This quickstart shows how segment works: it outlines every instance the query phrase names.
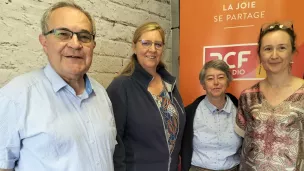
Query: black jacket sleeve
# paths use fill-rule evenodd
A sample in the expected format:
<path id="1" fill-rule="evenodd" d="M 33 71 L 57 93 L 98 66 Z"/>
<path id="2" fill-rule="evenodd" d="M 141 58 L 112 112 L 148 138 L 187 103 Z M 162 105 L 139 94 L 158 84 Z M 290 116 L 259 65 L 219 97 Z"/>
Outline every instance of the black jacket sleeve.
<path id="1" fill-rule="evenodd" d="M 189 170 L 191 166 L 191 160 L 193 149 L 192 145 L 193 133 L 193 128 L 191 119 L 193 114 L 192 115 L 193 111 L 188 105 L 185 109 L 186 113 L 186 122 L 183 136 L 181 148 L 181 170 L 184 171 L 189 171 Z"/>
<path id="2" fill-rule="evenodd" d="M 126 93 L 124 89 L 123 82 L 124 81 L 119 78 L 117 78 L 112 81 L 112 83 L 108 86 L 107 91 L 108 95 L 112 103 L 115 120 L 116 124 L 117 132 L 117 138 L 116 138 L 118 143 L 115 147 L 114 156 L 113 155 L 114 165 L 114 170 L 117 171 L 126 171 L 125 156 L 125 148 L 123 142 L 127 113 L 126 97 Z"/>
<path id="3" fill-rule="evenodd" d="M 186 123 L 185 127 L 182 141 L 181 154 L 181 165 L 182 171 L 189 171 L 189 170 L 191 166 L 191 162 L 193 151 L 193 144 L 192 146 L 193 140 L 193 134 L 194 136 L 193 130 L 193 126 L 194 118 L 197 107 L 201 101 L 205 98 L 205 95 L 198 97 L 194 102 L 189 105 L 185 107 L 186 117 Z"/>

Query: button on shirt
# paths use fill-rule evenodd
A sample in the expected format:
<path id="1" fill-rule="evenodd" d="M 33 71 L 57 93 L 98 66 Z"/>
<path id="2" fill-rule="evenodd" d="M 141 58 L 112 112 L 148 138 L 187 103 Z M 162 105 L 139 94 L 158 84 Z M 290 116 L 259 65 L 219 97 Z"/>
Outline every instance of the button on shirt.
<path id="1" fill-rule="evenodd" d="M 116 131 L 113 113 L 111 103 L 104 88 L 94 80 L 85 75 L 85 81 L 86 87 L 83 94 L 77 96 L 73 88 L 68 85 L 53 69 L 49 64 L 45 68 L 25 74 L 14 79 L 0 90 L 0 169 L 10 169 L 15 168 L 15 171 L 113 171 L 113 155 L 116 142 Z"/>
<path id="2" fill-rule="evenodd" d="M 197 108 L 194 120 L 194 124 L 193 151 L 192 160 L 191 164 L 198 167 L 215 170 L 224 170 L 232 168 L 240 163 L 239 150 L 242 140 L 234 131 L 234 126 L 236 114 L 236 108 L 230 98 L 226 95 L 226 101 L 225 105 L 223 109 L 219 110 L 212 104 L 211 104 L 207 97 L 201 101 Z"/>

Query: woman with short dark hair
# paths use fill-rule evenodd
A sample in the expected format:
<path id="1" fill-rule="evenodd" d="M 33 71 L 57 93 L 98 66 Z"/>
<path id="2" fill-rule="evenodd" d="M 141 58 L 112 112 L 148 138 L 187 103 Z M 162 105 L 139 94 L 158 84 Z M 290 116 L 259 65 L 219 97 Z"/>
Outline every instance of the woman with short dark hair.
<path id="1" fill-rule="evenodd" d="M 182 159 L 182 171 L 215 171 L 219 170 L 224 171 L 237 171 L 240 162 L 239 155 L 239 150 L 243 139 L 235 133 L 234 130 L 235 120 L 238 103 L 237 98 L 230 94 L 225 92 L 232 80 L 232 76 L 228 65 L 223 60 L 213 60 L 206 63 L 199 74 L 199 79 L 202 86 L 206 92 L 206 95 L 200 96 L 191 104 L 186 107 L 186 124 L 183 138 L 181 155 Z"/>

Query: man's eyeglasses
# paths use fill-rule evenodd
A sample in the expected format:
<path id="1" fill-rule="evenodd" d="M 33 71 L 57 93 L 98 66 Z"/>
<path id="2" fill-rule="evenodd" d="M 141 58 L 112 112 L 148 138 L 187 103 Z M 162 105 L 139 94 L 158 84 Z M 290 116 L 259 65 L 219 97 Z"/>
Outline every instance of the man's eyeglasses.
<path id="1" fill-rule="evenodd" d="M 293 30 L 293 23 L 290 21 L 285 21 L 281 22 L 267 23 L 266 23 L 262 25 L 261 29 L 261 33 L 269 30 L 277 29 L 281 29 L 286 30 L 284 29 L 289 29 Z"/>
<path id="2" fill-rule="evenodd" d="M 153 45 L 151 44 L 154 44 L 155 48 L 159 50 L 163 48 L 164 44 L 163 42 L 159 41 L 151 42 L 153 41 L 147 40 L 139 40 L 139 41 L 143 47 L 148 48 L 149 48 Z"/>
<path id="3" fill-rule="evenodd" d="M 46 33 L 44 33 L 45 36 L 51 34 L 52 34 L 59 39 L 63 41 L 67 41 L 71 39 L 72 39 L 73 35 L 76 34 L 79 41 L 83 43 L 89 43 L 93 41 L 95 37 L 95 35 L 85 31 L 78 32 L 74 32 L 68 29 L 64 28 L 59 28 L 57 29 L 53 29 Z"/>

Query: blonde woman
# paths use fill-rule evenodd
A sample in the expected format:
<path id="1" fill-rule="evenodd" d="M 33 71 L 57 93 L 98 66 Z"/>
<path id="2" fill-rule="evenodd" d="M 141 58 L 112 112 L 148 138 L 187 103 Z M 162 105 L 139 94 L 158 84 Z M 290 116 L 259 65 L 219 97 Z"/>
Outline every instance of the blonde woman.
<path id="1" fill-rule="evenodd" d="M 164 49 L 165 41 L 164 31 L 157 22 L 149 22 L 138 27 L 134 34 L 133 41 L 133 54 L 130 62 L 118 77 L 114 79 L 107 89 L 107 91 L 112 102 L 119 139 L 121 140 L 115 150 L 114 159 L 115 171 L 178 171 L 179 153 L 181 145 L 181 140 L 185 123 L 185 117 L 183 104 L 176 85 L 176 80 L 165 68 L 164 64 L 161 60 Z"/>

